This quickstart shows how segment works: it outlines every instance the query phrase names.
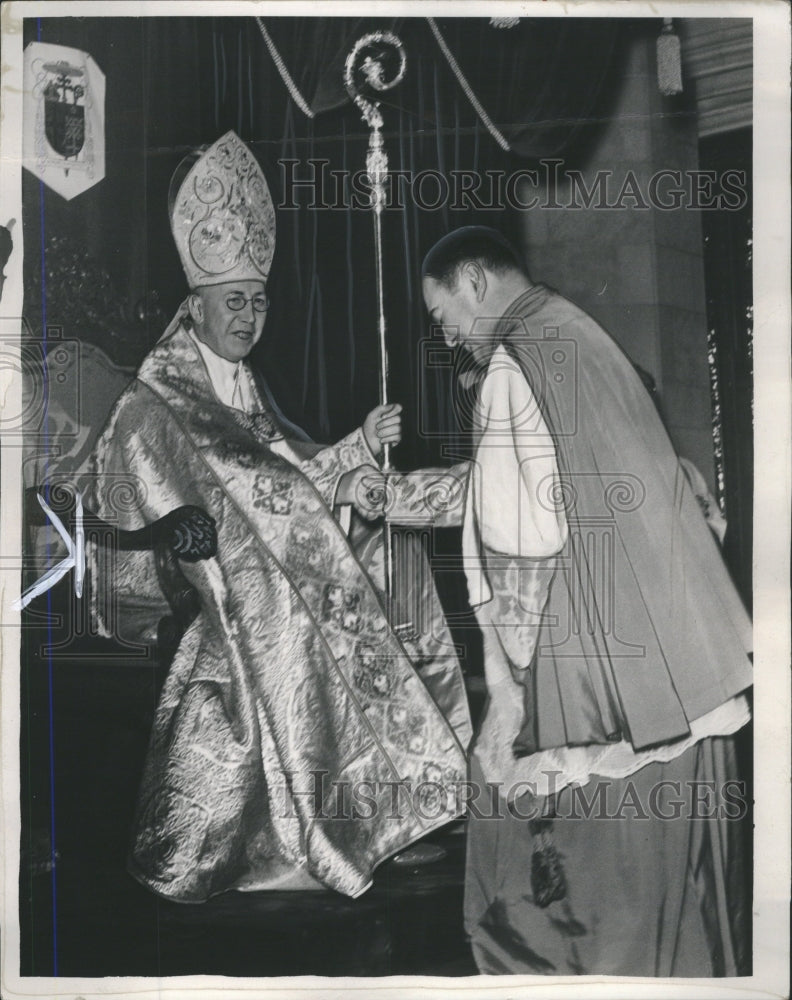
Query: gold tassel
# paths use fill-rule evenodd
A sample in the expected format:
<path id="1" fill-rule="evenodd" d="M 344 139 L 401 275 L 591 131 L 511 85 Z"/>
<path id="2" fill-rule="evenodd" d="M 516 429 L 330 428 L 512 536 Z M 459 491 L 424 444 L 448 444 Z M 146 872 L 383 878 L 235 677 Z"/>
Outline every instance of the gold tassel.
<path id="1" fill-rule="evenodd" d="M 672 18 L 663 18 L 663 27 L 657 41 L 657 70 L 659 91 L 665 96 L 671 96 L 682 92 L 681 50 L 679 37 L 675 32 Z"/>

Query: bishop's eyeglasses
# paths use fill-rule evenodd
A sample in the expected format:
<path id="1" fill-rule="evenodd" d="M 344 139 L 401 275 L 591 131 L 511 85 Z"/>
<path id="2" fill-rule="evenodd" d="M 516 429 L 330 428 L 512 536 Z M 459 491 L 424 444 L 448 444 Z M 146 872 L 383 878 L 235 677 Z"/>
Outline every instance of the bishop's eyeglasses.
<path id="1" fill-rule="evenodd" d="M 233 311 L 240 311 L 245 308 L 248 302 L 252 303 L 254 311 L 258 313 L 262 313 L 267 311 L 269 307 L 269 301 L 267 296 L 261 293 L 256 294 L 250 298 L 245 297 L 242 293 L 234 293 L 227 296 L 225 300 L 226 306 Z"/>

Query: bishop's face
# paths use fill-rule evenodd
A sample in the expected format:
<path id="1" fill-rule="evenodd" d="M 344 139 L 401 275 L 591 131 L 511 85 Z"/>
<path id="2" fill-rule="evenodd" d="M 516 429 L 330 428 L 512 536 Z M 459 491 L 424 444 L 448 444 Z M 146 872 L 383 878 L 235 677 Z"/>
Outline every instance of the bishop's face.
<path id="1" fill-rule="evenodd" d="M 268 307 L 265 281 L 250 279 L 199 287 L 191 298 L 190 309 L 198 338 L 219 356 L 229 361 L 236 362 L 245 359 L 261 337 Z"/>
<path id="2" fill-rule="evenodd" d="M 486 361 L 492 350 L 491 324 L 486 321 L 476 290 L 466 274 L 460 272 L 456 285 L 448 286 L 428 276 L 423 280 L 422 287 L 425 305 L 433 324 L 442 326 L 445 342 L 450 347 L 458 345 L 473 356 L 478 363 Z"/>

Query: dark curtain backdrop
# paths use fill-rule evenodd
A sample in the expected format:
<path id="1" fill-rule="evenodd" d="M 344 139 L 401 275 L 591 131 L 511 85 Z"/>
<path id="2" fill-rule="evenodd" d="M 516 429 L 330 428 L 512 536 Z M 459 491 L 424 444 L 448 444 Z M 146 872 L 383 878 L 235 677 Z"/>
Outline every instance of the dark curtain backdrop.
<path id="1" fill-rule="evenodd" d="M 583 159 L 588 141 L 607 112 L 620 67 L 619 31 L 640 30 L 612 20 L 523 19 L 512 29 L 494 29 L 487 19 L 440 19 L 437 24 L 480 100 L 514 147 L 507 155 L 482 125 L 450 71 L 424 19 L 270 18 L 266 24 L 290 73 L 317 116 L 309 120 L 290 97 L 253 18 L 82 18 L 26 19 L 25 38 L 76 47 L 89 52 L 106 75 L 106 177 L 94 188 L 68 203 L 25 172 L 23 184 L 26 266 L 25 314 L 34 336 L 41 336 L 44 308 L 48 324 L 61 324 L 65 335 L 95 340 L 120 362 L 135 365 L 146 354 L 187 291 L 171 237 L 166 205 L 169 179 L 184 154 L 233 128 L 251 146 L 268 179 L 276 206 L 284 202 L 284 160 L 298 160 L 297 177 L 310 175 L 309 160 L 327 160 L 326 171 L 362 170 L 369 133 L 341 85 L 343 60 L 357 37 L 380 26 L 396 30 L 406 46 L 409 67 L 403 84 L 383 97 L 384 138 L 393 171 L 515 171 L 542 157 L 562 155 L 570 166 Z M 277 208 L 277 246 L 269 288 L 272 305 L 262 341 L 254 354 L 285 413 L 318 439 L 334 439 L 351 430 L 377 402 L 374 259 L 371 215 L 367 209 L 313 208 L 314 191 L 301 187 L 294 195 L 298 208 Z M 425 363 L 428 326 L 420 294 L 419 268 L 423 253 L 447 230 L 473 221 L 494 225 L 519 241 L 519 214 L 506 208 L 419 207 L 407 187 L 403 206 L 384 213 L 386 311 L 389 329 L 392 397 L 405 404 L 405 439 L 396 459 L 405 466 L 441 459 L 441 442 L 454 444 L 457 430 L 452 372 Z M 436 201 L 437 183 L 428 180 L 424 196 Z M 327 199 L 337 201 L 332 184 Z"/>

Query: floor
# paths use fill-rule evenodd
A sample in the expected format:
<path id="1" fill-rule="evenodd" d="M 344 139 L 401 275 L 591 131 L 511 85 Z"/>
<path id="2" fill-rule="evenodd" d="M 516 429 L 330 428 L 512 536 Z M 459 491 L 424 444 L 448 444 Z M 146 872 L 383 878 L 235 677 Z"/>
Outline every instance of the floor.
<path id="1" fill-rule="evenodd" d="M 462 929 L 463 832 L 432 838 L 447 848 L 446 858 L 419 869 L 403 869 L 390 862 L 380 867 L 371 890 L 355 901 L 333 892 L 265 893 L 225 893 L 201 905 L 176 904 L 160 899 L 141 887 L 117 865 L 92 865 L 87 858 L 60 859 L 56 865 L 57 921 L 55 940 L 52 931 L 52 873 L 44 871 L 28 879 L 29 920 L 23 922 L 23 974 L 53 975 L 55 952 L 58 976 L 163 976 L 210 974 L 234 976 L 339 975 L 380 976 L 410 974 L 461 976 L 477 974 Z"/>

